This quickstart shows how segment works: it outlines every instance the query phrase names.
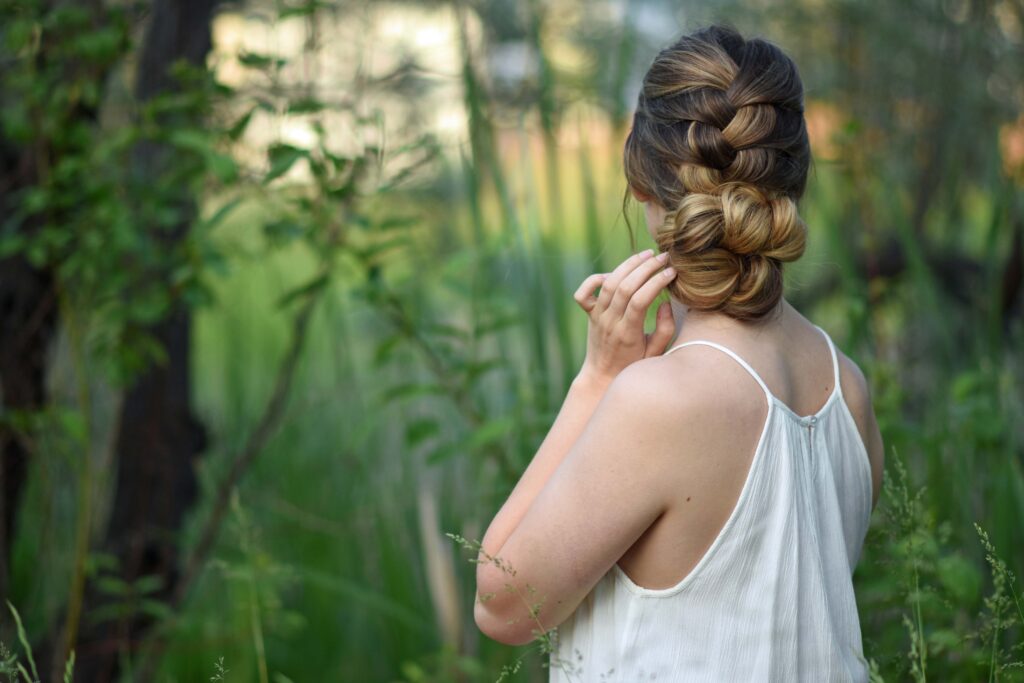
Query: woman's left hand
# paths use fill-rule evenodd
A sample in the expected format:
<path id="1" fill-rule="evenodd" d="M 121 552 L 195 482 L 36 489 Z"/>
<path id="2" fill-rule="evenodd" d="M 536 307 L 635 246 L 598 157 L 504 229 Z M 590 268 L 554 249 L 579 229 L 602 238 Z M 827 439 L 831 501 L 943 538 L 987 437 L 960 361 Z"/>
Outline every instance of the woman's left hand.
<path id="1" fill-rule="evenodd" d="M 644 325 L 648 309 L 660 292 L 673 281 L 675 274 L 671 268 L 663 268 L 668 258 L 666 253 L 654 258 L 652 249 L 628 258 L 609 274 L 594 274 L 585 279 L 574 295 L 574 299 L 589 316 L 587 353 L 580 374 L 591 375 L 602 381 L 610 381 L 629 364 L 644 358 L 663 354 L 674 332 L 675 326 L 670 303 L 664 302 L 658 309 L 655 329 L 651 334 L 644 333 Z M 592 294 L 600 285 L 600 292 L 596 297 Z"/>

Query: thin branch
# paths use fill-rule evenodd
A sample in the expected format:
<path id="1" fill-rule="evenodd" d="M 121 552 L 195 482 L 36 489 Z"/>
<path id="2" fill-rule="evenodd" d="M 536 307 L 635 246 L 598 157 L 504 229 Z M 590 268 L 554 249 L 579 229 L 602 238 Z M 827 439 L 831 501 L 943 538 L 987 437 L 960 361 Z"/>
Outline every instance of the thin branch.
<path id="1" fill-rule="evenodd" d="M 234 457 L 227 475 L 220 482 L 214 495 L 213 507 L 201 531 L 200 539 L 189 556 L 181 578 L 171 596 L 169 604 L 173 614 L 153 636 L 149 648 L 143 656 L 135 675 L 135 680 L 149 680 L 152 676 L 159 652 L 163 647 L 163 641 L 158 632 L 165 631 L 176 619 L 184 602 L 208 560 L 223 524 L 229 505 L 231 493 L 276 431 L 282 420 L 300 356 L 305 345 L 312 313 L 326 287 L 322 287 L 307 295 L 294 319 L 289 345 L 278 368 L 274 389 L 257 424 L 242 448 Z M 321 270 L 320 276 L 327 276 L 331 267 L 329 261 Z"/>

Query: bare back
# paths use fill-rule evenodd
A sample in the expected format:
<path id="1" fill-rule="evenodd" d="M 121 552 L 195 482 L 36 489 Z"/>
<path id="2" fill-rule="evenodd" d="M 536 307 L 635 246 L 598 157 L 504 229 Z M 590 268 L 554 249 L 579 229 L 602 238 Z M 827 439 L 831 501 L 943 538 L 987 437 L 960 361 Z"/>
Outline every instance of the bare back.
<path id="1" fill-rule="evenodd" d="M 717 318 L 686 320 L 672 349 L 676 352 L 647 361 L 660 364 L 657 374 L 665 379 L 651 389 L 663 393 L 666 403 L 678 402 L 680 450 L 669 459 L 656 463 L 675 484 L 676 498 L 617 563 L 635 584 L 655 590 L 676 585 L 698 564 L 733 512 L 745 482 L 768 412 L 765 396 L 756 379 L 729 356 L 705 345 L 678 346 L 699 338 L 726 346 L 743 358 L 761 378 L 782 409 L 798 417 L 812 415 L 819 411 L 833 393 L 835 375 L 828 343 L 817 328 L 783 300 L 781 316 L 756 328 Z M 841 395 L 855 423 L 869 459 L 872 483 L 872 506 L 877 502 L 883 470 L 883 448 L 864 376 L 854 362 L 837 350 Z M 692 389 L 681 393 L 680 385 Z"/>

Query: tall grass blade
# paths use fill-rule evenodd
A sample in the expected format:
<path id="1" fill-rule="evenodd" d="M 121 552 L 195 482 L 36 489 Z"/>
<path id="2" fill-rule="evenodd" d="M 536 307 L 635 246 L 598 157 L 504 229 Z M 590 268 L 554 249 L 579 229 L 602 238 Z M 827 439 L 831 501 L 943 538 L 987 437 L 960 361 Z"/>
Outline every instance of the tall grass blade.
<path id="1" fill-rule="evenodd" d="M 457 581 L 451 556 L 448 545 L 443 539 L 437 525 L 437 506 L 434 493 L 425 476 L 420 485 L 417 498 L 419 523 L 428 586 L 443 641 L 454 649 L 458 648 L 462 630 L 460 605 Z"/>
<path id="2" fill-rule="evenodd" d="M 17 633 L 20 642 L 25 651 L 26 656 L 29 663 L 32 675 L 36 681 L 39 677 L 38 671 L 33 656 L 32 650 L 30 645 L 19 613 L 10 600 L 6 600 L 8 606 L 15 620 Z M 20 664 L 18 668 L 22 668 Z"/>
<path id="3" fill-rule="evenodd" d="M 76 656 L 75 650 L 72 650 L 66 663 L 63 678 L 64 683 L 72 683 L 73 677 L 73 672 Z"/>

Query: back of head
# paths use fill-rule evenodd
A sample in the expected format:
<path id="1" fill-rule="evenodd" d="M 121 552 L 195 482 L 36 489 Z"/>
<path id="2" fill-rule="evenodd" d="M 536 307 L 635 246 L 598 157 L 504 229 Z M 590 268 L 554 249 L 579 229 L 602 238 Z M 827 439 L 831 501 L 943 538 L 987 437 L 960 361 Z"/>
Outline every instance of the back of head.
<path id="1" fill-rule="evenodd" d="M 800 258 L 805 248 L 806 228 L 797 211 L 797 202 L 805 190 L 810 151 L 803 111 L 803 86 L 794 62 L 776 46 L 762 39 L 744 40 L 734 28 L 716 25 L 688 34 L 658 54 L 644 78 L 632 126 L 624 147 L 624 170 L 630 186 L 666 210 L 665 224 L 656 227 L 655 240 L 679 275 L 669 289 L 676 299 L 696 310 L 717 310 L 741 320 L 760 320 L 773 310 L 782 296 L 782 263 Z"/>

